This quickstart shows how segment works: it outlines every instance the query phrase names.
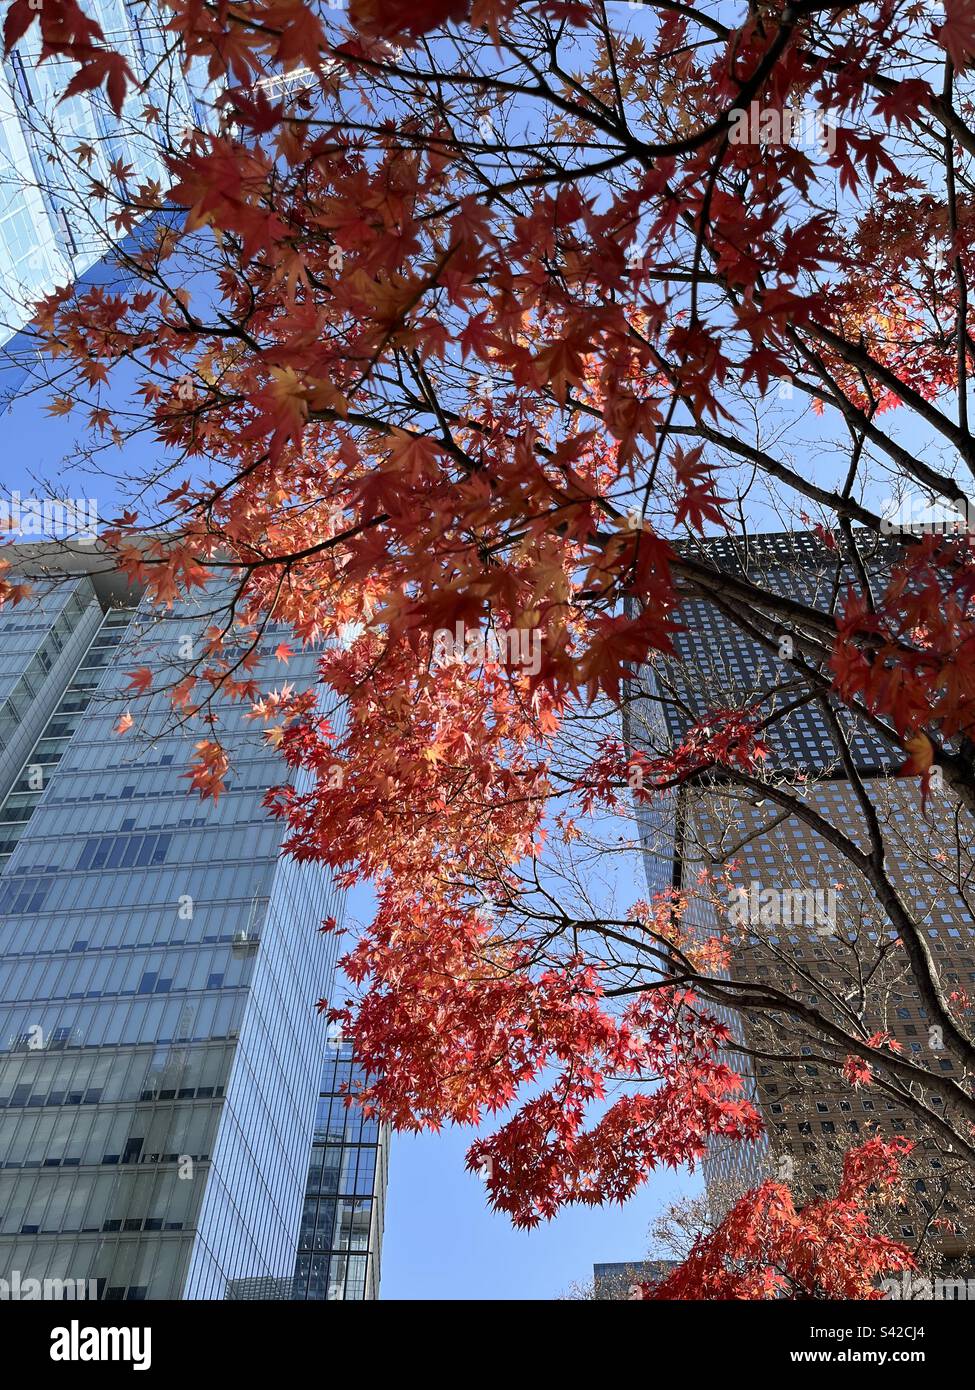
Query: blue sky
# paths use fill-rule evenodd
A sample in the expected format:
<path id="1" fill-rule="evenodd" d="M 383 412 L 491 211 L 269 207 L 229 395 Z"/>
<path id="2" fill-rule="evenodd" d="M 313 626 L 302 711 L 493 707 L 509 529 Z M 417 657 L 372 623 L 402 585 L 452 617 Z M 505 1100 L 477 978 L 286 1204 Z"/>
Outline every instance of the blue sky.
<path id="1" fill-rule="evenodd" d="M 658 1172 L 625 1207 L 568 1208 L 554 1220 L 531 1232 L 515 1231 L 506 1216 L 489 1211 L 480 1179 L 466 1171 L 464 1157 L 474 1133 L 469 1129 L 452 1128 L 439 1134 L 393 1136 L 383 1259 L 382 1297 L 393 1299 L 550 1299 L 591 1278 L 593 1262 L 639 1260 L 648 1254 L 648 1223 L 674 1199 L 701 1191 L 701 1177 L 683 1170 Z M 42 393 L 22 395 L 0 418 L 0 433 L 5 459 L 1 492 L 38 493 L 37 480 L 55 480 L 60 493 L 75 498 L 96 496 L 100 518 L 107 521 L 117 509 L 106 475 L 134 476 L 154 461 L 155 445 L 146 437 L 127 443 L 124 454 L 112 450 L 100 459 L 98 483 L 67 460 L 84 427 L 84 411 L 76 419 L 47 416 Z M 797 401 L 782 403 L 783 414 L 806 416 L 798 431 L 819 482 L 827 483 L 839 462 L 822 450 L 830 432 Z M 753 526 L 780 529 L 799 520 L 761 502 L 761 483 L 748 506 Z M 370 893 L 356 890 L 349 898 L 349 917 L 363 921 L 371 914 Z M 616 890 L 631 903 L 647 891 L 640 882 L 616 884 Z M 905 421 L 904 442 L 916 444 L 916 427 Z M 636 856 L 628 857 L 626 873 L 638 872 Z"/>
<path id="2" fill-rule="evenodd" d="M 487 1209 L 480 1179 L 464 1171 L 464 1156 L 470 1132 L 456 1130 L 438 1135 L 396 1136 L 392 1146 L 382 1278 L 383 1298 L 519 1300 L 550 1299 L 564 1293 L 572 1283 L 591 1280 L 593 1262 L 640 1260 L 647 1254 L 647 1227 L 658 1210 L 682 1193 L 698 1188 L 685 1174 L 659 1173 L 625 1206 L 569 1210 L 533 1232 L 515 1231 L 506 1218 Z"/>
<path id="3" fill-rule="evenodd" d="M 515 1231 L 506 1217 L 489 1211 L 481 1181 L 465 1169 L 464 1156 L 474 1134 L 470 1129 L 453 1128 L 439 1134 L 393 1136 L 383 1261 L 384 1298 L 449 1299 L 549 1299 L 590 1278 L 593 1262 L 642 1259 L 647 1253 L 647 1228 L 653 1216 L 677 1196 L 700 1191 L 700 1179 L 683 1171 L 658 1173 L 625 1207 L 571 1208 L 533 1232 Z M 0 439 L 4 451 L 3 492 L 35 493 L 36 479 L 57 480 L 58 489 L 72 497 L 95 495 L 103 521 L 114 511 L 114 497 L 105 494 L 104 474 L 97 485 L 64 462 L 84 421 L 46 416 L 41 395 L 26 395 L 0 418 Z M 826 474 L 841 475 L 839 461 L 822 453 L 830 427 L 808 420 L 808 465 L 822 484 L 835 480 Z M 124 456 L 103 459 L 102 466 L 135 475 L 153 458 L 149 439 L 128 445 Z M 776 529 L 791 521 L 755 497 L 749 509 L 753 523 Z M 361 917 L 369 912 L 369 894 L 351 896 L 350 915 Z M 783 416 L 804 409 L 804 402 L 782 405 Z M 634 882 L 630 901 L 643 895 L 645 884 Z"/>
<path id="4" fill-rule="evenodd" d="M 393 1136 L 383 1257 L 382 1297 L 393 1299 L 550 1299 L 591 1278 L 593 1262 L 643 1259 L 647 1253 L 647 1230 L 653 1215 L 681 1194 L 700 1191 L 700 1178 L 682 1171 L 658 1173 L 626 1206 L 569 1209 L 532 1232 L 516 1231 L 506 1216 L 489 1211 L 480 1179 L 466 1171 L 464 1157 L 474 1133 L 469 1128 L 453 1128 L 438 1134 Z M 2 494 L 38 495 L 37 480 L 57 480 L 58 489 L 70 497 L 96 496 L 100 519 L 107 520 L 115 511 L 115 498 L 105 495 L 105 477 L 96 484 L 67 459 L 82 432 L 83 416 L 59 418 L 46 415 L 43 394 L 26 394 L 0 417 L 0 435 L 4 456 Z M 151 440 L 127 444 L 124 456 L 102 460 L 102 466 L 132 475 L 153 459 Z M 370 912 L 370 893 L 354 890 L 347 905 L 351 917 L 360 919 Z M 642 879 L 632 885 L 631 902 L 646 893 Z M 636 857 L 627 860 L 635 872 Z"/>

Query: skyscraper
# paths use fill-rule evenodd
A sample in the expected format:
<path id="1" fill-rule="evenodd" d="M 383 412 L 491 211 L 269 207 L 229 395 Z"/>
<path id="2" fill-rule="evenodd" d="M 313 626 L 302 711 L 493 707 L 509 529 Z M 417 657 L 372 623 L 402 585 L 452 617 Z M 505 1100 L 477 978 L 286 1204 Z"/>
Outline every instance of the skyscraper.
<path id="1" fill-rule="evenodd" d="M 840 849 L 799 816 L 753 788 L 743 787 L 719 768 L 688 782 L 639 816 L 650 888 L 672 882 L 689 894 L 688 925 L 702 937 L 725 936 L 731 947 L 734 977 L 779 989 L 825 1018 L 884 1037 L 932 1074 L 963 1080 L 927 1014 L 892 925 Z M 924 1125 L 898 1085 L 852 1087 L 827 1039 L 783 1012 L 743 1014 L 711 1004 L 732 1032 L 732 1060 L 766 1123 L 766 1134 L 758 1144 L 714 1143 L 703 1168 L 719 1207 L 766 1176 L 788 1179 L 804 1199 L 832 1192 L 841 1153 L 876 1133 L 907 1136 L 917 1144 L 907 1164 L 914 1205 L 894 1220 L 896 1235 L 911 1243 L 932 1220 L 954 1222 L 960 1228 L 940 1241 L 948 1255 L 967 1250 L 957 1188 L 949 1182 L 950 1150 L 936 1138 L 940 1096 L 917 1094 L 930 1108 L 932 1123 Z M 796 698 L 803 693 L 786 659 L 778 660 L 708 597 L 689 597 L 680 610 L 684 630 L 676 635 L 680 661 L 654 661 L 641 671 L 635 686 L 645 694 L 629 711 L 626 736 L 632 747 L 661 751 L 682 737 L 690 722 L 714 710 L 761 706 L 763 716 L 777 709 L 779 718 L 763 730 L 771 769 L 796 798 L 829 825 L 862 837 L 864 809 L 840 758 L 839 746 L 821 702 Z M 887 876 L 922 921 L 945 990 L 965 991 L 975 980 L 975 928 L 963 883 L 941 868 L 959 854 L 962 866 L 971 859 L 949 796 L 932 797 L 922 817 L 916 782 L 893 777 L 904 756 L 838 706 L 835 713 L 884 838 Z M 788 533 L 699 543 L 711 564 L 814 606 L 827 607 L 838 584 L 836 560 L 811 533 Z M 863 562 L 875 580 L 882 580 L 890 567 L 889 543 L 881 542 Z M 700 871 L 726 876 L 727 902 L 696 888 Z"/>
<path id="2" fill-rule="evenodd" d="M 154 183 L 166 188 L 165 147 L 184 138 L 189 128 L 208 125 L 209 109 L 200 99 L 206 79 L 201 64 L 192 65 L 188 79 L 166 41 L 164 13 L 147 4 L 136 9 L 120 0 L 88 0 L 85 11 L 102 26 L 108 44 L 125 56 L 141 90 L 133 87 L 118 118 L 102 89 L 59 100 L 76 66 L 58 57 L 39 63 L 40 33 L 35 24 L 0 66 L 0 349 L 0 392 L 9 397 L 30 369 L 33 345 L 21 332 L 31 319 L 31 303 L 60 285 L 101 278 L 100 266 L 112 244 L 123 236 L 112 219 L 117 178 L 112 167 L 130 169 L 134 187 Z M 93 192 L 93 182 L 105 190 L 101 197 Z"/>
<path id="3" fill-rule="evenodd" d="M 334 1038 L 326 1056 L 315 1117 L 312 1152 L 298 1244 L 294 1297 L 312 1300 L 357 1300 L 378 1298 L 388 1159 L 388 1130 L 377 1121 L 345 1103 L 345 1093 L 361 1073 L 347 1045 Z"/>
<path id="4" fill-rule="evenodd" d="M 166 688 L 179 661 L 202 651 L 203 633 L 221 604 L 215 592 L 155 616 L 97 553 L 61 559 L 57 545 L 22 550 L 27 570 L 48 570 L 27 601 L 0 616 L 0 1276 L 95 1280 L 101 1299 L 240 1297 L 246 1288 L 292 1292 L 308 1168 L 350 1170 L 345 1147 L 333 1159 L 320 1132 L 322 1065 L 334 1090 L 337 1054 L 314 1002 L 329 989 L 337 950 L 335 936 L 318 931 L 323 919 L 343 912 L 338 891 L 324 868 L 280 857 L 283 828 L 262 810 L 263 792 L 284 770 L 237 705 L 221 704 L 221 737 L 232 755 L 232 778 L 218 801 L 201 802 L 184 777 L 195 732 L 175 721 Z M 343 1206 L 333 1235 L 321 1222 L 323 1248 L 347 1262 L 326 1273 L 335 1297 L 365 1297 L 368 1280 Z M 131 671 L 149 663 L 158 690 L 124 739 L 114 732 Z M 360 1128 L 350 1190 L 334 1185 L 340 1202 L 366 1197 L 366 1148 L 376 1157 L 379 1135 Z M 263 632 L 256 676 L 273 682 L 280 631 Z M 382 1191 L 373 1174 L 368 1215 L 377 1283 Z M 298 685 L 315 679 L 315 653 L 293 655 L 287 678 Z"/>

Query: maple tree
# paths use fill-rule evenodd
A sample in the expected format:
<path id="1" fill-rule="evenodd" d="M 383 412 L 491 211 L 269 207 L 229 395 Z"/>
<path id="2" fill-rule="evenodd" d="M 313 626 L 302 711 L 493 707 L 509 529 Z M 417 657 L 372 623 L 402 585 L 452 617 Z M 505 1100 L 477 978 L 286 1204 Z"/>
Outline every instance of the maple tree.
<path id="1" fill-rule="evenodd" d="M 789 1188 L 780 1183 L 767 1182 L 738 1200 L 714 1230 L 698 1238 L 679 1267 L 658 1282 L 637 1284 L 640 1296 L 651 1300 L 791 1298 L 876 1300 L 885 1296 L 879 1285 L 880 1278 L 915 1268 L 915 1263 L 901 1245 L 869 1231 L 869 1210 L 892 1200 L 900 1174 L 899 1161 L 908 1145 L 874 1139 L 848 1152 L 836 1195 L 797 1208 Z"/>
<path id="2" fill-rule="evenodd" d="M 143 183 L 121 166 L 94 190 L 77 150 L 78 214 L 92 191 L 138 239 L 118 250 L 118 285 L 56 291 L 39 306 L 34 328 L 58 379 L 52 410 L 84 413 L 94 456 L 124 447 L 128 425 L 109 393 L 120 371 L 139 382 L 128 408 L 159 440 L 161 461 L 102 543 L 161 606 L 217 577 L 236 585 L 232 617 L 173 693 L 177 711 L 210 709 L 216 694 L 250 703 L 290 768 L 310 774 L 312 790 L 272 789 L 268 807 L 290 823 L 290 851 L 377 886 L 378 911 L 346 958 L 355 1000 L 327 1002 L 376 1079 L 363 1100 L 406 1128 L 514 1112 L 469 1154 L 495 1205 L 529 1226 L 568 1203 L 626 1198 L 655 1166 L 699 1160 L 709 1140 L 754 1138 L 760 1123 L 725 1055 L 730 1039 L 715 1004 L 786 1018 L 831 1046 L 826 1062 L 850 1086 L 888 1087 L 965 1163 L 973 1159 L 971 1087 L 887 1046 L 883 1029 L 729 973 L 727 944 L 686 927 L 687 897 L 664 894 L 617 916 L 553 901 L 538 866 L 556 841 L 571 853 L 581 813 L 619 810 L 637 765 L 646 802 L 713 772 L 805 819 L 848 861 L 897 938 L 928 1016 L 966 1076 L 975 1068 L 975 1038 L 929 947 L 923 917 L 892 878 L 837 705 L 883 741 L 926 803 L 938 781 L 969 816 L 975 808 L 975 587 L 971 532 L 891 535 L 878 488 L 965 511 L 975 452 L 969 417 L 969 283 L 975 264 L 972 0 L 950 0 L 934 18 L 920 1 L 751 3 L 733 23 L 716 4 L 655 0 L 636 6 L 577 0 L 353 0 L 348 15 L 311 0 L 166 0 L 167 34 L 210 78 L 211 125 L 167 150 L 168 189 Z M 789 638 L 790 700 L 822 708 L 863 809 L 864 836 L 825 825 L 768 757 L 765 729 L 783 714 L 779 684 L 746 707 L 721 698 L 660 754 L 631 739 L 581 737 L 626 706 L 635 670 L 671 656 L 688 600 L 704 600 L 773 657 Z M 132 72 L 75 0 L 15 1 L 6 20 L 8 49 L 37 23 L 46 55 L 76 63 L 72 91 L 104 87 L 116 112 L 140 111 Z M 719 566 L 699 539 L 709 529 L 749 534 L 745 516 L 764 512 L 817 530 L 828 580 L 815 599 Z M 321 673 L 344 713 L 340 732 L 302 691 L 262 690 L 223 646 L 256 638 L 270 619 L 326 647 Z M 538 635 L 538 663 L 433 661 L 434 633 L 456 627 Z M 820 146 L 732 139 L 735 115 L 756 105 L 765 113 L 803 106 L 822 117 Z M 190 784 L 216 796 L 229 767 L 215 727 L 200 740 Z M 786 1245 L 819 1218 L 763 1188 L 766 1215 Z M 591 1122 L 592 1111 L 622 1079 L 632 1087 Z M 812 447 L 829 455 L 816 478 L 805 461 Z M 0 597 L 18 598 L 19 582 L 0 573 Z M 634 951 L 656 975 L 632 974 Z"/>

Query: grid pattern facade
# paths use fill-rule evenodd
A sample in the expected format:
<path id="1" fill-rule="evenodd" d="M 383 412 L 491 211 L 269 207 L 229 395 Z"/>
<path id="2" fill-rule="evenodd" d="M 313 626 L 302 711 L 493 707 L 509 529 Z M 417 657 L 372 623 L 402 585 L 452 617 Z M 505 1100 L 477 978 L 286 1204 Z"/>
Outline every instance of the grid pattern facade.
<path id="1" fill-rule="evenodd" d="M 872 1031 L 888 1033 L 906 1053 L 937 1075 L 957 1069 L 928 1020 L 902 953 L 890 949 L 895 935 L 871 893 L 834 846 L 794 813 L 782 820 L 780 807 L 728 782 L 696 783 L 682 789 L 676 818 L 675 875 L 691 893 L 687 923 L 700 937 L 731 936 L 733 977 L 779 986 L 830 1018 L 850 1006 L 844 992 L 862 969 L 870 985 L 864 990 L 865 1022 Z M 854 1089 L 815 1060 L 809 1041 L 780 1014 L 766 1022 L 714 1007 L 731 1031 L 730 1059 L 766 1121 L 766 1133 L 757 1144 L 714 1143 L 704 1163 L 707 1185 L 719 1206 L 769 1175 L 789 1179 L 807 1199 L 833 1191 L 839 1155 L 874 1132 L 906 1135 L 917 1143 L 907 1167 L 914 1204 L 893 1219 L 894 1235 L 913 1240 L 934 1207 L 950 1222 L 958 1215 L 937 1146 L 912 1112 L 874 1088 Z M 971 992 L 975 983 L 975 930 L 967 903 L 948 872 L 959 852 L 970 873 L 971 845 L 959 843 L 953 805 L 934 796 L 922 818 L 915 784 L 875 775 L 897 766 L 903 757 L 838 711 L 883 831 L 889 876 L 921 922 L 945 989 Z M 701 599 L 683 603 L 676 645 L 682 659 L 640 672 L 647 695 L 676 690 L 693 712 L 752 702 L 788 673 L 713 604 Z M 794 710 L 765 732 L 773 768 L 805 777 L 795 787 L 821 817 L 866 847 L 860 805 L 838 762 L 837 751 L 821 711 L 813 704 Z M 757 537 L 747 546 L 730 540 L 704 544 L 708 559 L 727 571 L 821 607 L 845 578 L 816 538 L 799 534 Z M 731 890 L 816 890 L 831 894 L 832 923 L 732 921 L 721 904 L 693 889 L 700 868 L 728 874 Z M 961 1221 L 958 1235 L 940 1241 L 946 1254 L 961 1254 L 967 1247 Z M 880 579 L 889 556 L 882 543 L 866 567 Z M 679 739 L 685 726 L 664 703 L 670 739 Z M 934 1093 L 924 1098 L 935 1114 L 942 1101 Z M 645 855 L 657 875 L 657 850 Z"/>
<path id="2" fill-rule="evenodd" d="M 674 648 L 681 661 L 668 667 L 667 677 L 687 708 L 700 717 L 715 707 L 747 707 L 764 693 L 793 679 L 794 671 L 728 617 L 716 604 L 705 598 L 689 597 L 681 604 L 680 619 L 685 629 L 674 634 Z M 825 612 L 854 577 L 813 534 L 799 532 L 761 535 L 744 540 L 725 537 L 682 548 L 724 573 Z M 770 726 L 765 737 L 776 764 L 810 775 L 835 775 L 838 770 L 837 751 L 821 707 L 816 702 L 796 708 Z M 842 703 L 833 704 L 856 765 L 868 774 L 887 769 L 901 761 L 898 750 L 890 748 L 871 728 L 856 720 Z M 895 550 L 889 541 L 862 537 L 864 571 L 882 589 Z M 683 722 L 667 710 L 671 733 L 680 734 Z M 774 699 L 762 705 L 766 714 L 777 709 Z M 778 707 L 788 703 L 788 697 L 780 697 Z"/>
<path id="3" fill-rule="evenodd" d="M 223 1298 L 235 1281 L 292 1281 L 326 1033 L 313 1002 L 329 987 L 336 939 L 316 930 L 324 917 L 342 915 L 337 890 L 323 868 L 280 858 L 282 827 L 261 809 L 265 786 L 282 779 L 282 766 L 236 708 L 222 710 L 221 734 L 233 761 L 229 787 L 217 802 L 201 802 L 183 776 L 196 733 L 175 724 L 165 687 L 176 650 L 200 637 L 207 620 L 194 604 L 175 609 L 161 626 L 136 604 L 104 610 L 88 577 L 56 584 L 2 617 L 0 688 L 1 757 L 16 744 L 25 710 L 14 704 L 25 672 L 41 685 L 32 707 L 46 717 L 29 732 L 0 808 L 5 857 L 0 865 L 0 1270 L 28 1277 L 96 1280 L 101 1299 Z M 129 672 L 148 660 L 160 689 L 126 739 L 114 733 Z M 257 679 L 275 673 L 276 632 L 263 637 Z M 40 674 L 31 663 L 54 631 L 63 647 Z M 314 680 L 315 656 L 292 657 L 289 680 Z"/>
<path id="4" fill-rule="evenodd" d="M 841 1021 L 851 978 L 866 977 L 863 1021 L 869 1033 L 888 1033 L 904 1054 L 933 1072 L 956 1077 L 957 1069 L 919 999 L 902 953 L 890 950 L 896 934 L 879 912 L 873 896 L 831 844 L 797 817 L 771 827 L 775 810 L 718 793 L 689 793 L 689 838 L 698 854 L 715 853 L 708 867 L 725 868 L 734 888 L 800 886 L 835 894 L 835 921 L 745 925 L 733 935 L 735 977 L 781 986 L 825 1016 Z M 875 1088 L 852 1088 L 814 1058 L 815 1048 L 776 1015 L 766 1029 L 735 1014 L 735 1038 L 768 1057 L 738 1058 L 768 1129 L 759 1146 L 713 1145 L 705 1168 L 710 1185 L 726 1179 L 733 1188 L 751 1185 L 774 1169 L 780 1176 L 802 1175 L 808 1196 L 822 1196 L 831 1190 L 841 1152 L 877 1132 L 905 1135 L 918 1146 L 906 1167 L 919 1202 L 937 1193 L 943 1164 L 917 1115 Z M 890 879 L 921 921 L 946 989 L 970 992 L 975 988 L 975 930 L 969 910 L 948 876 L 935 871 L 939 850 L 947 854 L 955 831 L 952 814 L 929 812 L 923 861 L 915 853 L 919 824 L 915 788 L 908 783 L 867 783 L 888 846 Z M 854 792 L 846 781 L 812 783 L 805 792 L 814 810 L 832 825 L 848 829 L 859 817 Z M 701 934 L 729 931 L 712 904 L 696 900 Z M 901 1214 L 896 1234 L 911 1241 L 925 1218 L 922 1209 Z M 730 859 L 721 853 L 730 831 L 741 844 Z M 948 1196 L 939 1208 L 946 1219 L 957 1216 L 957 1204 Z M 927 1102 L 936 1114 L 943 1099 L 931 1092 Z M 945 1250 L 965 1244 L 945 1239 Z"/>
<path id="5" fill-rule="evenodd" d="M 298 1245 L 294 1295 L 297 1299 L 360 1300 L 378 1298 L 388 1156 L 388 1130 L 357 1107 L 346 1105 L 346 1094 L 364 1081 L 362 1069 L 354 1062 L 349 1046 L 337 1040 L 329 1049 L 321 1074 L 321 1088 L 316 1111 L 312 1153 Z"/>
<path id="6" fill-rule="evenodd" d="M 87 0 L 85 12 L 100 24 L 112 48 L 124 54 L 142 90 L 131 93 L 118 120 L 101 90 L 59 100 L 75 66 L 56 57 L 39 64 L 39 26 L 34 25 L 0 67 L 0 344 L 7 342 L 30 319 L 29 303 L 61 284 L 74 282 L 105 255 L 110 202 L 83 215 L 79 193 L 91 177 L 110 190 L 114 185 L 110 165 L 117 161 L 134 169 L 137 182 L 154 181 L 165 187 L 166 172 L 162 157 L 164 123 L 171 137 L 190 124 L 205 125 L 206 112 L 193 95 L 203 87 L 203 72 L 194 64 L 189 83 L 167 51 L 163 16 L 147 5 L 137 9 L 120 0 Z M 80 145 L 90 151 L 82 163 L 75 152 Z"/>

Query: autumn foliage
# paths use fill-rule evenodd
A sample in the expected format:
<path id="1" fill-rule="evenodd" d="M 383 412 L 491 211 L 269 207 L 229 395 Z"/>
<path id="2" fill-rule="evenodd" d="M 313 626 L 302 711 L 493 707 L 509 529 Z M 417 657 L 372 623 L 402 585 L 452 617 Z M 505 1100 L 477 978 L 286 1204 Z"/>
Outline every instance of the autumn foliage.
<path id="1" fill-rule="evenodd" d="M 916 1267 L 903 1246 L 870 1232 L 870 1212 L 892 1201 L 900 1175 L 899 1159 L 911 1148 L 908 1142 L 874 1139 L 848 1153 L 837 1194 L 797 1209 L 788 1186 L 769 1181 L 737 1202 L 713 1233 L 700 1239 L 686 1260 L 659 1284 L 639 1286 L 643 1297 L 655 1300 L 747 1300 L 775 1298 L 876 1300 L 885 1296 L 879 1284 L 882 1279 Z"/>
<path id="2" fill-rule="evenodd" d="M 376 1078 L 360 1100 L 403 1128 L 498 1121 L 469 1151 L 493 1205 L 528 1226 L 570 1204 L 627 1199 L 657 1166 L 697 1162 L 711 1139 L 752 1140 L 760 1122 L 722 1055 L 729 1036 L 703 999 L 725 956 L 683 924 L 687 903 L 664 893 L 621 919 L 583 924 L 557 900 L 542 919 L 523 915 L 547 843 L 578 838 L 578 818 L 635 793 L 642 804 L 718 768 L 748 784 L 771 774 L 764 707 L 723 701 L 659 757 L 612 735 L 565 773 L 560 757 L 578 719 L 621 708 L 640 664 L 672 655 L 687 597 L 711 600 L 774 654 L 785 634 L 804 698 L 845 703 L 895 750 L 895 765 L 928 795 L 934 765 L 968 809 L 975 805 L 975 560 L 970 533 L 902 538 L 882 584 L 861 563 L 859 538 L 886 535 L 876 496 L 857 471 L 869 455 L 901 484 L 956 505 L 966 497 L 953 465 L 975 472 L 965 393 L 973 359 L 967 284 L 975 269 L 975 215 L 963 159 L 975 152 L 968 64 L 975 52 L 972 2 L 950 0 L 934 25 L 917 2 L 752 4 L 733 21 L 709 3 L 626 6 L 563 0 L 353 0 L 348 15 L 311 0 L 166 0 L 166 34 L 209 74 L 210 125 L 166 151 L 166 190 L 113 170 L 120 225 L 141 228 L 117 287 L 55 291 L 37 308 L 36 335 L 58 371 L 53 411 L 78 414 L 104 447 L 124 445 L 126 424 L 108 393 L 121 368 L 138 382 L 126 405 L 157 440 L 164 464 L 101 538 L 118 563 L 163 607 L 219 578 L 237 585 L 233 620 L 172 694 L 180 716 L 208 709 L 215 692 L 245 704 L 281 752 L 290 780 L 267 794 L 295 856 L 325 861 L 345 883 L 373 882 L 379 909 L 345 956 L 350 996 L 322 1002 Z M 837 1198 L 797 1210 L 787 1189 L 768 1184 L 744 1201 L 656 1297 L 870 1296 L 875 1276 L 906 1258 L 868 1229 L 867 1187 L 890 1177 L 894 1151 L 875 1141 L 853 1151 Z M 818 605 L 717 571 L 695 542 L 739 523 L 746 476 L 762 478 L 844 568 Z M 37 22 L 44 52 L 76 64 L 69 91 L 103 88 L 115 111 L 145 112 L 130 69 L 75 0 L 14 1 L 4 29 L 8 49 Z M 322 675 L 343 717 L 327 721 L 302 691 L 262 688 L 222 647 L 256 641 L 269 618 L 323 649 Z M 832 483 L 791 462 L 753 421 L 782 381 L 834 428 L 850 458 Z M 806 106 L 828 117 L 833 139 L 821 148 L 731 140 L 733 110 Z M 539 663 L 436 661 L 434 633 L 461 629 L 538 634 Z M 931 1013 L 969 1064 L 975 1049 L 919 943 L 910 963 L 928 983 Z M 190 786 L 217 797 L 229 770 L 216 725 L 198 741 Z M 843 1047 L 837 1068 L 857 1087 L 897 1060 L 869 1035 Z M 605 962 L 613 944 L 659 974 L 613 991 Z M 906 415 L 928 435 L 917 449 L 887 423 Z M 147 694 L 150 674 L 132 672 L 132 702 Z"/>

